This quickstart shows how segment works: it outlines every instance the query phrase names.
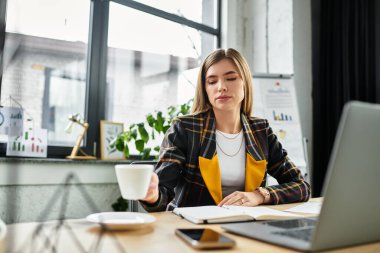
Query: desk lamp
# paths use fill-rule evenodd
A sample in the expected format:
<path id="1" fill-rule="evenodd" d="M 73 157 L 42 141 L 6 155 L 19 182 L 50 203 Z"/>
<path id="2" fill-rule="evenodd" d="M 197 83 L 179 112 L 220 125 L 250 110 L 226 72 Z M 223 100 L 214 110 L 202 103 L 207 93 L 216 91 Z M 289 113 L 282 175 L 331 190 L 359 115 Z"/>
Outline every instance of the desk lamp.
<path id="1" fill-rule="evenodd" d="M 79 113 L 72 115 L 69 116 L 70 124 L 65 128 L 65 132 L 67 133 L 71 133 L 74 123 L 76 123 L 83 127 L 83 129 L 76 141 L 75 145 L 72 150 L 71 155 L 66 157 L 66 158 L 73 159 L 80 159 L 89 160 L 96 159 L 96 157 L 94 156 L 90 156 L 86 153 L 80 148 L 80 145 L 89 126 L 89 124 L 83 120 L 80 119 Z M 82 153 L 80 154 L 82 155 L 78 155 L 78 152 Z"/>

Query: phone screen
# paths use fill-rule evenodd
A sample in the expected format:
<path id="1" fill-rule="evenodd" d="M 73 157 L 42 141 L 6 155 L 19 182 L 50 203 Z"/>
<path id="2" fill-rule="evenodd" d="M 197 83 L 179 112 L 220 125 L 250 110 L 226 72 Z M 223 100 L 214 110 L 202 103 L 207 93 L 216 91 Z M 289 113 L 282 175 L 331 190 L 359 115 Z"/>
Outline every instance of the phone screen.
<path id="1" fill-rule="evenodd" d="M 220 248 L 224 247 L 225 248 L 234 246 L 235 242 L 231 239 L 211 229 L 206 228 L 204 229 L 177 229 L 175 233 L 193 246 L 193 247 L 200 248 Z"/>

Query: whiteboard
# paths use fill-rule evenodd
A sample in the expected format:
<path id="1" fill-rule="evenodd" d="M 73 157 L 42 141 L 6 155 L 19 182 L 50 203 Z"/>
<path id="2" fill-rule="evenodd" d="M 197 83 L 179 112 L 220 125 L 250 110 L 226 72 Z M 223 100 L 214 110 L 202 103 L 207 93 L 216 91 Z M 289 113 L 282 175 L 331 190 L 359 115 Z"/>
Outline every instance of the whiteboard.
<path id="1" fill-rule="evenodd" d="M 307 174 L 307 163 L 305 157 L 305 152 L 303 142 L 301 126 L 295 88 L 293 78 L 279 78 L 273 77 L 267 78 L 253 77 L 253 116 L 267 119 L 278 139 L 282 145 L 288 152 L 289 157 L 301 171 L 305 177 Z"/>

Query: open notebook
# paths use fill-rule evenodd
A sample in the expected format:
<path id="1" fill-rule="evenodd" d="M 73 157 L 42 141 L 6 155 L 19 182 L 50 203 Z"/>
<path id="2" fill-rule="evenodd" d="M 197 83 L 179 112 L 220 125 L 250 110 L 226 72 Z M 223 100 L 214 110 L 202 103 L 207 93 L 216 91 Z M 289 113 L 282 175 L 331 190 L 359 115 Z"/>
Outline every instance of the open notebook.
<path id="1" fill-rule="evenodd" d="M 266 207 L 259 206 L 255 207 L 229 206 L 217 207 L 219 206 L 200 206 L 196 207 L 189 207 L 175 208 L 172 212 L 196 224 L 220 223 L 233 222 L 243 221 L 262 220 L 285 219 L 296 218 L 300 216 L 295 214 L 294 214 L 276 210 Z"/>

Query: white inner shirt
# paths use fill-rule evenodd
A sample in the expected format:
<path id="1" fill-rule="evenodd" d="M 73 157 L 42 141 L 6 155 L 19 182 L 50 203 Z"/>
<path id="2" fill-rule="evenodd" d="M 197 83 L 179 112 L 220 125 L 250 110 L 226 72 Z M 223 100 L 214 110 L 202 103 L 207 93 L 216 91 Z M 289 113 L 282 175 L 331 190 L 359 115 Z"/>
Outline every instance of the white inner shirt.
<path id="1" fill-rule="evenodd" d="M 245 181 L 245 169 L 246 159 L 245 142 L 242 129 L 238 134 L 230 134 L 226 133 L 216 130 L 216 140 L 217 144 L 216 147 L 221 176 L 222 186 L 222 190 L 223 198 L 228 195 L 235 191 L 244 191 Z M 232 157 L 227 155 L 234 155 Z"/>

